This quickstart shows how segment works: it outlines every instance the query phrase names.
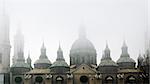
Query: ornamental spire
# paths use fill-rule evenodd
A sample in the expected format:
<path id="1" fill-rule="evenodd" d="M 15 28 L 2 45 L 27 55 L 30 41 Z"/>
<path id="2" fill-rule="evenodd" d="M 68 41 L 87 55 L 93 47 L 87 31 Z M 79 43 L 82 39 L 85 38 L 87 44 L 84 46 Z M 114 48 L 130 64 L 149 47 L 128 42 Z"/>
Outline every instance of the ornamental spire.
<path id="1" fill-rule="evenodd" d="M 79 38 L 86 38 L 86 31 L 84 25 L 80 25 L 79 32 Z"/>
<path id="2" fill-rule="evenodd" d="M 110 54 L 110 50 L 108 46 L 108 43 L 106 43 L 106 47 L 104 52 L 105 56 L 105 59 L 110 59 L 111 60 Z"/>
<path id="3" fill-rule="evenodd" d="M 6 45 L 6 42 L 9 46 L 10 45 L 9 34 L 9 18 L 7 13 L 6 12 L 6 1 L 4 0 L 0 0 L 3 2 L 1 3 L 0 4 L 1 7 L 0 8 L 2 8 L 0 11 L 0 41 L 1 43 L 5 43 Z"/>
<path id="4" fill-rule="evenodd" d="M 31 65 L 32 61 L 30 57 L 30 52 L 28 54 L 27 63 L 31 68 L 32 66 Z"/>
<path id="5" fill-rule="evenodd" d="M 127 55 L 128 53 L 128 48 L 126 44 L 125 40 L 124 40 L 122 48 L 122 55 L 129 56 Z"/>
<path id="6" fill-rule="evenodd" d="M 57 60 L 56 58 L 57 61 L 62 60 L 64 60 L 63 53 L 63 52 L 61 48 L 61 47 L 59 42 L 59 47 L 57 53 Z"/>
<path id="7" fill-rule="evenodd" d="M 16 61 L 20 61 L 25 62 L 24 53 L 24 37 L 22 33 L 21 34 L 22 30 L 21 32 L 21 27 L 19 26 L 17 30 L 16 34 L 14 38 L 14 52 L 13 63 L 18 62 Z"/>
<path id="8" fill-rule="evenodd" d="M 44 40 L 41 48 L 41 52 L 40 59 L 42 58 L 46 58 L 47 60 L 46 52 L 46 48 L 44 42 Z"/>

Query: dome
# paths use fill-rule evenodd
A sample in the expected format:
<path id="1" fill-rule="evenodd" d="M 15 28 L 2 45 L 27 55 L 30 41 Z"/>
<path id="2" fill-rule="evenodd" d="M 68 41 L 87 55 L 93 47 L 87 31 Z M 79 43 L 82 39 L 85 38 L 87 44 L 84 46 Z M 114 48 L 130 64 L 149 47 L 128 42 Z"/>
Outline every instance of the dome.
<path id="1" fill-rule="evenodd" d="M 112 60 L 102 60 L 100 64 L 98 65 L 101 66 L 119 66 Z"/>
<path id="2" fill-rule="evenodd" d="M 56 61 L 51 65 L 51 69 L 53 67 L 69 67 L 67 63 L 64 61 Z"/>
<path id="3" fill-rule="evenodd" d="M 70 65 L 78 65 L 76 66 L 83 64 L 84 63 L 89 65 L 92 64 L 96 65 L 97 63 L 96 57 L 97 53 L 96 55 L 96 50 L 94 46 L 91 41 L 90 41 L 86 38 L 86 34 L 83 27 L 82 26 L 79 32 L 79 37 L 78 38 L 73 44 L 70 51 L 70 58 L 71 62 L 70 60 Z"/>
<path id="4" fill-rule="evenodd" d="M 131 63 L 129 62 L 134 63 L 136 62 L 131 58 L 129 57 L 120 57 L 117 62 L 118 63 Z"/>
<path id="5" fill-rule="evenodd" d="M 21 62 L 17 62 L 11 66 L 13 67 L 11 68 L 18 68 L 16 67 L 27 68 L 31 68 L 29 67 L 31 66 L 26 63 Z"/>
<path id="6" fill-rule="evenodd" d="M 78 50 L 84 49 L 82 50 L 86 49 L 84 50 L 91 50 L 89 51 L 94 50 L 95 52 L 95 47 L 94 46 L 88 39 L 84 38 L 80 38 L 78 39 L 74 42 L 72 46 L 71 51 Z"/>
<path id="7" fill-rule="evenodd" d="M 47 59 L 39 59 L 33 64 L 51 64 L 51 62 Z"/>

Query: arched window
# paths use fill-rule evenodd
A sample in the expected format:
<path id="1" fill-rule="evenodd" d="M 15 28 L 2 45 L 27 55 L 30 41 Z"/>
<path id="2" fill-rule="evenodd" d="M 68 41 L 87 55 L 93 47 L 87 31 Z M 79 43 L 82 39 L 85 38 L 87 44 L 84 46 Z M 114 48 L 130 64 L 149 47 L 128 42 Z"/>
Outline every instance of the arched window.
<path id="1" fill-rule="evenodd" d="M 40 76 L 37 76 L 35 79 L 35 84 L 42 84 L 43 80 L 44 79 Z"/>
<path id="2" fill-rule="evenodd" d="M 136 82 L 136 78 L 133 76 L 129 76 L 127 77 L 125 82 L 127 83 L 125 84 L 138 84 Z"/>
<path id="3" fill-rule="evenodd" d="M 113 83 L 114 80 L 112 76 L 107 76 L 105 79 L 105 84 L 113 84 Z"/>
<path id="4" fill-rule="evenodd" d="M 80 79 L 81 84 L 88 84 L 88 83 L 89 80 L 87 76 L 81 76 Z"/>
<path id="5" fill-rule="evenodd" d="M 15 83 L 17 84 L 21 84 L 22 80 L 23 81 L 21 77 L 16 77 L 15 79 Z"/>
<path id="6" fill-rule="evenodd" d="M 57 77 L 56 78 L 56 84 L 64 84 L 64 80 L 63 77 L 59 76 Z"/>

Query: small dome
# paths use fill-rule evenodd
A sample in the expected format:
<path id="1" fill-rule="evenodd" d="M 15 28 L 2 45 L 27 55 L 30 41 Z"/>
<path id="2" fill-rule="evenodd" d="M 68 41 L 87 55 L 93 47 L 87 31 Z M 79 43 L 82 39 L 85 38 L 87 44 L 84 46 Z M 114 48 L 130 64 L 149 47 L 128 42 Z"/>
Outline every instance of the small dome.
<path id="1" fill-rule="evenodd" d="M 118 63 L 131 63 L 129 62 L 134 63 L 136 62 L 131 58 L 129 57 L 120 57 L 117 62 Z"/>
<path id="2" fill-rule="evenodd" d="M 10 67 L 15 68 L 19 68 L 17 67 L 24 68 L 31 68 L 29 67 L 31 66 L 26 63 L 21 62 L 17 62 Z"/>
<path id="3" fill-rule="evenodd" d="M 47 59 L 39 59 L 33 64 L 43 64 L 41 63 L 46 64 L 51 64 L 51 62 Z"/>
<path id="4" fill-rule="evenodd" d="M 95 47 L 94 46 L 88 39 L 84 38 L 80 38 L 78 39 L 74 42 L 72 46 L 71 51 L 76 50 L 86 49 L 87 50 L 95 50 Z"/>
<path id="5" fill-rule="evenodd" d="M 63 61 L 58 60 L 60 61 L 55 61 L 51 66 L 51 68 L 56 67 L 69 67 L 67 63 L 66 62 L 62 60 Z"/>
<path id="6" fill-rule="evenodd" d="M 98 65 L 101 66 L 119 66 L 112 60 L 102 60 L 100 64 Z"/>

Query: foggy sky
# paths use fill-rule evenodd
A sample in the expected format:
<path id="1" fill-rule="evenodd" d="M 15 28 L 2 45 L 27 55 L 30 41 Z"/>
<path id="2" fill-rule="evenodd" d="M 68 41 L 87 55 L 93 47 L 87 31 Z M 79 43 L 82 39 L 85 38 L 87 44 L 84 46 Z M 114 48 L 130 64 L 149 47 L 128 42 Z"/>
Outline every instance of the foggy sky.
<path id="1" fill-rule="evenodd" d="M 147 13 L 145 7 L 145 0 L 7 0 L 7 6 L 10 16 L 10 26 L 11 30 L 10 34 L 12 49 L 11 56 L 13 56 L 13 42 L 14 36 L 18 27 L 22 28 L 25 38 L 25 56 L 27 59 L 28 51 L 30 51 L 31 56 L 33 63 L 39 58 L 40 54 L 40 49 L 42 45 L 43 38 L 47 49 L 47 55 L 51 62 L 53 62 L 56 60 L 57 52 L 56 54 L 60 42 L 66 61 L 69 63 L 69 52 L 73 43 L 78 37 L 78 29 L 82 23 L 85 26 L 87 34 L 87 38 L 92 42 L 95 47 L 97 51 L 97 60 L 99 65 L 100 60 L 102 56 L 102 52 L 105 48 L 107 40 L 109 47 L 111 51 L 111 56 L 114 61 L 118 60 L 120 56 L 121 52 L 121 47 L 125 39 L 129 49 L 129 53 L 132 58 L 136 60 L 140 52 L 143 54 L 144 52 L 144 42 L 145 38 L 144 35 L 146 28 L 147 23 L 146 18 Z"/>

